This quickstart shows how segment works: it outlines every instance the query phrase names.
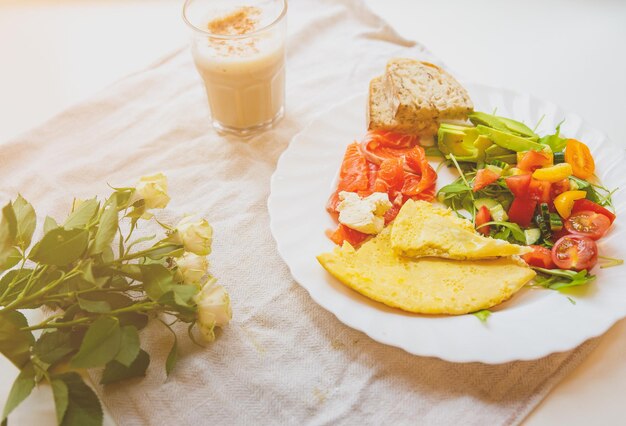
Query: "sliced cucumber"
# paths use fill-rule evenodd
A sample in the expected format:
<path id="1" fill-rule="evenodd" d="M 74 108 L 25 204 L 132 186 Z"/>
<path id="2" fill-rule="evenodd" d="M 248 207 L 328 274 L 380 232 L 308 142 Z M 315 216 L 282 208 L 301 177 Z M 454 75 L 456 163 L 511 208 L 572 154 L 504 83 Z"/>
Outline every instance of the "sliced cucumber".
<path id="1" fill-rule="evenodd" d="M 478 210 L 483 206 L 487 207 L 489 211 L 491 216 L 494 221 L 503 222 L 508 220 L 508 216 L 502 205 L 497 201 L 493 199 L 487 198 L 481 198 L 474 201 L 474 204 L 477 210 Z"/>
<path id="2" fill-rule="evenodd" d="M 509 218 L 507 214 L 502 205 L 498 203 L 497 205 L 490 209 L 490 213 L 494 221 L 503 222 L 508 221 Z"/>
<path id="3" fill-rule="evenodd" d="M 526 239 L 526 244 L 529 245 L 537 243 L 540 239 L 541 237 L 541 233 L 540 229 L 536 228 L 532 228 L 524 230 L 524 234 Z"/>
<path id="4" fill-rule="evenodd" d="M 551 219 L 548 204 L 546 203 L 542 203 L 537 207 L 537 212 L 535 218 L 535 222 L 539 228 L 542 237 L 546 240 L 550 238 L 552 234 L 551 225 Z"/>
<path id="5" fill-rule="evenodd" d="M 494 160 L 489 163 L 492 165 L 498 167 L 503 170 L 509 168 L 510 165 L 508 163 L 498 160 Z"/>
<path id="6" fill-rule="evenodd" d="M 474 201 L 474 205 L 478 211 L 482 206 L 486 206 L 489 210 L 499 204 L 496 200 L 489 198 L 479 198 Z"/>
<path id="7" fill-rule="evenodd" d="M 553 154 L 553 163 L 556 164 L 564 163 L 565 161 L 564 152 L 557 152 Z"/>
<path id="8" fill-rule="evenodd" d="M 563 227 L 563 222 L 559 215 L 555 213 L 550 213 L 550 226 L 552 231 L 560 231 Z"/>

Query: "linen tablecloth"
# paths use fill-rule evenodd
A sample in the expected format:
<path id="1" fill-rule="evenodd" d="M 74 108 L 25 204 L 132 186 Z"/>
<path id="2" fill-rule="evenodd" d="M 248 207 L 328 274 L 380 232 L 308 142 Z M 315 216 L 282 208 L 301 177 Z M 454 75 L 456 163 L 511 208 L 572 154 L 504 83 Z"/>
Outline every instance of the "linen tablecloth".
<path id="1" fill-rule="evenodd" d="M 393 56 L 407 56 L 439 62 L 419 44 L 404 39 L 358 0 L 293 0 L 290 4 L 287 79 L 287 115 L 275 129 L 248 140 L 220 136 L 209 126 L 209 112 L 203 89 L 187 48 L 183 48 L 146 70 L 130 76 L 25 135 L 0 146 L 0 195 L 4 202 L 19 191 L 42 212 L 50 212 L 59 219 L 68 208 L 71 198 L 107 193 L 106 184 L 131 184 L 138 176 L 161 171 L 168 175 L 172 199 L 166 220 L 174 221 L 189 211 L 207 218 L 215 229 L 211 271 L 231 294 L 234 314 L 232 323 L 205 349 L 197 347 L 181 334 L 178 366 L 168 379 L 162 367 L 173 337 L 157 322 L 143 331 L 144 346 L 153 356 L 147 377 L 104 388 L 95 386 L 114 420 L 121 425 L 278 424 L 449 424 L 502 425 L 519 423 L 566 374 L 596 345 L 592 341 L 572 351 L 531 362 L 518 362 L 495 366 L 479 364 L 454 364 L 435 359 L 412 356 L 399 349 L 382 345 L 338 322 L 334 316 L 317 306 L 292 278 L 277 252 L 270 232 L 266 203 L 271 175 L 281 152 L 287 147 L 290 139 L 320 112 L 354 94 L 366 90 L 369 80 L 383 71 L 386 61 Z M 151 233 L 148 227 L 139 232 Z"/>

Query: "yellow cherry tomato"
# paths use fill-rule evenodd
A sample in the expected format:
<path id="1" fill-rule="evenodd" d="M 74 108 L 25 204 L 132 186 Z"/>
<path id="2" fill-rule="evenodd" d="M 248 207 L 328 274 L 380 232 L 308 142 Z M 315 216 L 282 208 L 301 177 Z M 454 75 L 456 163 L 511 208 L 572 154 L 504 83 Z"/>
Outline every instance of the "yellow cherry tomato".
<path id="1" fill-rule="evenodd" d="M 592 177 L 595 171 L 595 162 L 588 147 L 583 143 L 574 139 L 568 139 L 565 151 L 565 161 L 572 166 L 573 173 L 577 178 L 586 179 Z"/>
<path id="2" fill-rule="evenodd" d="M 572 175 L 573 171 L 571 165 L 567 163 L 562 163 L 553 166 L 544 168 L 538 169 L 533 172 L 532 177 L 536 179 L 551 182 L 557 182 L 562 180 Z"/>
<path id="3" fill-rule="evenodd" d="M 554 199 L 554 205 L 557 211 L 562 218 L 567 219 L 571 214 L 572 209 L 575 201 L 579 199 L 585 199 L 587 194 L 585 191 L 576 190 L 574 191 L 567 191 L 560 194 Z"/>

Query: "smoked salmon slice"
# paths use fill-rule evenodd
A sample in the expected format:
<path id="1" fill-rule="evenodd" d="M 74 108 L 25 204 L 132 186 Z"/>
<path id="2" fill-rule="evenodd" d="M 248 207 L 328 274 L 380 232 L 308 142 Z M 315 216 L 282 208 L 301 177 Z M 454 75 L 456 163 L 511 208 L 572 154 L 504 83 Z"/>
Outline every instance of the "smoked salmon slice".
<path id="1" fill-rule="evenodd" d="M 409 199 L 434 201 L 437 173 L 428 163 L 424 149 L 420 146 L 418 136 L 388 131 L 373 131 L 368 133 L 362 142 L 348 145 L 341 165 L 337 187 L 327 202 L 327 210 L 334 220 L 338 221 L 339 192 L 343 191 L 354 192 L 363 197 L 379 192 L 387 193 L 393 205 L 385 215 L 385 223 L 389 223 L 395 218 L 403 204 Z M 346 240 L 356 248 L 365 241 L 369 236 L 340 224 L 334 231 L 327 231 L 328 237 L 339 246 Z"/>

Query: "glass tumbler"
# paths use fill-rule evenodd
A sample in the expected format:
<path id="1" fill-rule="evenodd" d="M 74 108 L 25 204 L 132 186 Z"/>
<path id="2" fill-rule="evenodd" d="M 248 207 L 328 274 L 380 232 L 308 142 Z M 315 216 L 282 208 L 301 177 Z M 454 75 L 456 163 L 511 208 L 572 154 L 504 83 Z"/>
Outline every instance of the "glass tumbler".
<path id="1" fill-rule="evenodd" d="M 211 112 L 212 125 L 219 131 L 245 136 L 273 126 L 284 115 L 285 103 L 285 49 L 287 0 L 186 0 L 183 10 L 183 19 L 192 30 L 192 53 L 196 67 L 204 83 Z"/>

